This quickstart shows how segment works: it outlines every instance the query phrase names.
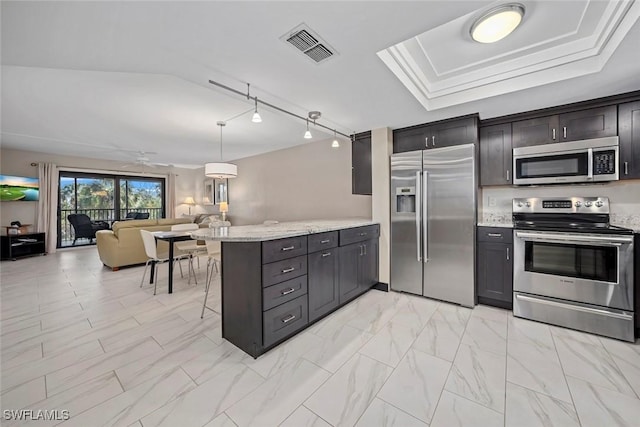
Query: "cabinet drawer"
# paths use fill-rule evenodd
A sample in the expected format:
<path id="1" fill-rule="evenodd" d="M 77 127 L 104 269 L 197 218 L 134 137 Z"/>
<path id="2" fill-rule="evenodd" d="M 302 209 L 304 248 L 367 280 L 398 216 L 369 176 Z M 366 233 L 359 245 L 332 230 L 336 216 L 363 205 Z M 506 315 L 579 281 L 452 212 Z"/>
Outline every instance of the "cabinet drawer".
<path id="1" fill-rule="evenodd" d="M 304 275 L 263 289 L 263 310 L 265 311 L 292 300 L 307 293 L 307 275 Z"/>
<path id="2" fill-rule="evenodd" d="M 504 227 L 477 227 L 477 240 L 480 242 L 507 243 L 513 243 L 513 232 L 512 228 Z"/>
<path id="3" fill-rule="evenodd" d="M 262 260 L 263 264 L 269 263 L 302 255 L 307 253 L 307 236 L 299 236 L 295 237 L 263 242 L 262 247 Z"/>
<path id="4" fill-rule="evenodd" d="M 262 268 L 262 281 L 263 287 L 267 287 L 282 282 L 307 274 L 307 255 L 303 255 L 294 258 L 263 265 Z"/>
<path id="5" fill-rule="evenodd" d="M 308 252 L 310 253 L 315 252 L 326 249 L 334 248 L 338 246 L 338 231 L 329 232 L 314 234 L 308 236 Z"/>
<path id="6" fill-rule="evenodd" d="M 340 230 L 339 234 L 340 246 L 348 245 L 349 244 L 367 240 L 372 239 L 378 238 L 380 233 L 380 229 L 378 224 L 373 225 Z"/>
<path id="7" fill-rule="evenodd" d="M 263 313 L 263 346 L 267 347 L 305 327 L 308 323 L 308 303 L 306 294 L 276 307 Z"/>

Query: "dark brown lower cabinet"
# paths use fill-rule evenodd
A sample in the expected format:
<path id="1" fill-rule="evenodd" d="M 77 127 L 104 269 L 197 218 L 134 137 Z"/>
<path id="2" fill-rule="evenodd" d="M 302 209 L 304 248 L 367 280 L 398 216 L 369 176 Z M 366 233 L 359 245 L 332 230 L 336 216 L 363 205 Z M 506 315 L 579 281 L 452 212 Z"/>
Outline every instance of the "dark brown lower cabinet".
<path id="1" fill-rule="evenodd" d="M 368 290 L 378 282 L 378 240 L 369 240 L 340 247 L 340 303 L 343 304 L 363 293 Z"/>
<path id="2" fill-rule="evenodd" d="M 339 297 L 339 275 L 338 248 L 333 248 L 322 251 L 308 254 L 308 293 L 309 315 L 309 321 L 313 321 L 330 312 L 338 306 L 340 302 Z"/>
<path id="3" fill-rule="evenodd" d="M 379 225 L 371 225 L 332 232 L 261 242 L 222 242 L 222 337 L 255 358 L 299 332 L 313 322 L 328 314 L 350 300 L 365 292 L 378 282 L 378 251 Z"/>
<path id="4" fill-rule="evenodd" d="M 490 305 L 510 309 L 512 308 L 513 294 L 513 243 L 508 239 L 504 242 L 485 240 L 502 233 L 513 233 L 510 229 L 500 229 L 496 233 L 494 228 L 478 227 L 478 239 L 476 256 L 477 260 L 476 283 L 478 300 L 480 304 Z"/>

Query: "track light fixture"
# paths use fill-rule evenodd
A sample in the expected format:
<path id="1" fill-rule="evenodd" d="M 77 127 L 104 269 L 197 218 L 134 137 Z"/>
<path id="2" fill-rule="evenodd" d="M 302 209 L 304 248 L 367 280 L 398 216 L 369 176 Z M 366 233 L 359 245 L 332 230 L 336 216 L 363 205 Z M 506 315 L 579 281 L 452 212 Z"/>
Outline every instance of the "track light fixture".
<path id="1" fill-rule="evenodd" d="M 334 136 L 340 135 L 346 138 L 350 138 L 350 136 L 315 121 L 321 116 L 321 113 L 317 111 L 312 111 L 308 113 L 308 117 L 304 117 L 270 103 L 258 99 L 257 97 L 251 96 L 249 92 L 250 84 L 247 83 L 247 92 L 245 93 L 215 81 L 209 79 L 209 83 L 216 86 L 239 95 L 244 96 L 249 100 L 254 100 L 255 106 L 254 113 L 252 119 L 253 122 L 261 122 L 261 118 L 257 109 L 258 102 L 259 103 L 272 109 L 305 121 L 307 125 L 307 129 L 304 135 L 305 140 L 313 138 L 309 129 L 309 119 L 313 120 L 313 125 L 329 131 L 334 131 Z M 332 145 L 335 147 L 336 139 Z"/>

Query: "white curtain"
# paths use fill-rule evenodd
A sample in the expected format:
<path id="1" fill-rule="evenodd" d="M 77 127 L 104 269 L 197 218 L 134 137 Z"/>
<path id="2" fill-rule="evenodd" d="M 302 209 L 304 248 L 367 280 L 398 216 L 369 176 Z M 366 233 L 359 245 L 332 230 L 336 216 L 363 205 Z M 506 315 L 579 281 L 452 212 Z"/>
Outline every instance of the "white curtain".
<path id="1" fill-rule="evenodd" d="M 45 247 L 47 253 L 55 253 L 57 242 L 57 220 L 58 182 L 58 170 L 56 165 L 51 163 L 38 163 L 39 186 L 40 186 L 38 207 L 37 212 L 37 232 L 46 232 L 46 242 Z"/>
<path id="2" fill-rule="evenodd" d="M 166 190 L 167 195 L 166 198 L 166 218 L 175 218 L 176 208 L 176 174 L 172 173 L 169 173 L 167 181 Z"/>

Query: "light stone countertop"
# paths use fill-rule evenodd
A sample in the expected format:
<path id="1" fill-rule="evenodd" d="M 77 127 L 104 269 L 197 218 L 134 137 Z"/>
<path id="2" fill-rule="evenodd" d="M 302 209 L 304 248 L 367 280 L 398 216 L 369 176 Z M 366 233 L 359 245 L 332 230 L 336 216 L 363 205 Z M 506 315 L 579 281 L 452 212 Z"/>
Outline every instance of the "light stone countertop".
<path id="1" fill-rule="evenodd" d="M 370 225 L 379 224 L 371 220 L 355 218 L 356 219 L 322 220 L 315 220 L 284 222 L 276 224 L 268 224 L 207 228 L 200 229 L 191 233 L 193 239 L 201 240 L 250 242 L 251 241 L 265 241 L 311 234 Z"/>

